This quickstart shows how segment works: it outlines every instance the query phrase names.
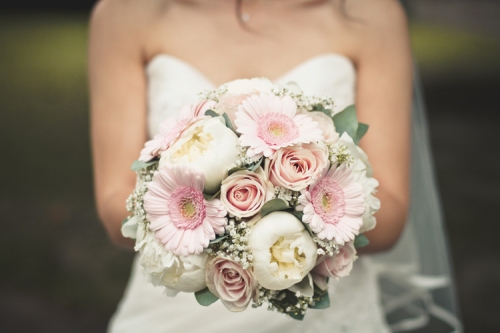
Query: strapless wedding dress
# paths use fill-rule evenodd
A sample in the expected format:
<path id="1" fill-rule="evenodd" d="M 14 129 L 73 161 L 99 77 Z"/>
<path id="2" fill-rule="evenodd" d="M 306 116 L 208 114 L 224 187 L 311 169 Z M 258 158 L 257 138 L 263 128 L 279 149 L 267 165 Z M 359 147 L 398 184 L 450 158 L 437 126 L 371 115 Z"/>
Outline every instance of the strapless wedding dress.
<path id="1" fill-rule="evenodd" d="M 331 278 L 330 289 L 331 307 L 325 310 L 309 309 L 303 321 L 297 321 L 275 312 L 268 311 L 265 306 L 255 309 L 249 308 L 243 312 L 231 313 L 219 301 L 208 307 L 202 307 L 196 301 L 193 294 L 179 293 L 175 298 L 167 297 L 161 287 L 156 288 L 147 281 L 137 260 L 134 262 L 131 277 L 123 298 L 110 324 L 109 333 L 149 332 L 181 333 L 185 332 L 196 333 L 228 332 L 249 333 L 320 333 L 327 332 L 380 333 L 390 332 L 385 322 L 380 300 L 376 272 L 369 257 L 363 256 L 355 262 L 351 275 L 338 282 Z M 176 112 L 185 104 L 196 101 L 198 92 L 215 87 L 202 73 L 188 63 L 169 55 L 158 55 L 146 67 L 149 87 L 149 135 L 154 136 L 158 130 L 158 124 L 168 116 L 176 116 Z M 309 59 L 291 70 L 275 81 L 283 83 L 295 81 L 306 94 L 324 95 L 328 94 L 335 98 L 338 111 L 353 103 L 356 80 L 356 71 L 351 61 L 346 57 L 335 54 L 326 54 Z"/>

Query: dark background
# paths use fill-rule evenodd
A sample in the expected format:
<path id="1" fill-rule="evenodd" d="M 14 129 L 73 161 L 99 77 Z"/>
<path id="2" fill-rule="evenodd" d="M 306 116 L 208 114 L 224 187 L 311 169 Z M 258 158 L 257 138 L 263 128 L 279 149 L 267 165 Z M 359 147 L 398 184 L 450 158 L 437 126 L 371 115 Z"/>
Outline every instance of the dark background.
<path id="1" fill-rule="evenodd" d="M 109 242 L 96 216 L 93 199 L 88 127 L 88 101 L 86 75 L 87 14 L 93 1 L 19 1 L 0 4 L 0 177 L 0 332 L 104 332 L 108 320 L 122 294 L 128 275 L 133 254 L 116 249 Z M 500 54 L 500 0 L 414 0 L 405 2 L 411 16 L 411 31 L 416 59 L 420 67 L 426 97 L 435 162 L 452 250 L 459 295 L 466 332 L 497 332 L 500 325 L 498 313 L 500 306 L 500 251 L 498 239 L 500 220 L 497 214 L 500 182 L 499 128 Z"/>

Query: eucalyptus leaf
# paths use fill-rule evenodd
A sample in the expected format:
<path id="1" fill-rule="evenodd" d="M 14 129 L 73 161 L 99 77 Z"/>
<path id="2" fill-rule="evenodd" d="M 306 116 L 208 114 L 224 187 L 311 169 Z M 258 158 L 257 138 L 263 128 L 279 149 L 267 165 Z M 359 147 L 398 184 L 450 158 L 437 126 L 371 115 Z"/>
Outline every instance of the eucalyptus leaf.
<path id="1" fill-rule="evenodd" d="M 281 199 L 276 198 L 269 201 L 265 203 L 261 209 L 261 216 L 263 217 L 275 211 L 284 211 L 290 209 L 290 208 L 286 202 Z"/>
<path id="2" fill-rule="evenodd" d="M 209 201 L 214 199 L 218 197 L 219 195 L 220 197 L 221 191 L 220 189 L 219 191 L 218 191 L 214 194 L 213 194 L 209 200 Z"/>
<path id="3" fill-rule="evenodd" d="M 310 305 L 309 308 L 318 309 L 325 309 L 330 307 L 330 300 L 328 292 L 325 292 L 320 295 L 320 299 L 317 301 L 315 301 L 314 305 Z"/>
<path id="4" fill-rule="evenodd" d="M 302 222 L 302 218 L 304 214 L 302 211 L 297 211 L 293 210 L 295 211 L 286 211 L 293 215 Z"/>
<path id="5" fill-rule="evenodd" d="M 221 236 L 212 240 L 208 243 L 213 244 L 214 244 L 218 243 L 223 240 L 227 238 L 228 236 L 229 235 L 224 235 L 222 236 Z"/>
<path id="6" fill-rule="evenodd" d="M 236 168 L 231 168 L 228 172 L 228 176 L 233 174 L 234 173 L 240 171 L 247 170 L 246 168 L 242 167 L 234 167 Z"/>
<path id="7" fill-rule="evenodd" d="M 302 321 L 303 320 L 305 315 L 300 313 L 296 314 L 290 313 L 287 314 L 292 318 L 296 320 Z"/>
<path id="8" fill-rule="evenodd" d="M 358 121 L 356 115 L 356 109 L 354 105 L 351 105 L 339 113 L 333 116 L 333 120 L 335 125 L 336 130 L 341 136 L 345 131 L 351 138 L 355 138 L 358 131 Z"/>
<path id="9" fill-rule="evenodd" d="M 263 159 L 262 157 L 254 164 L 253 164 L 249 171 L 250 171 L 254 172 L 261 164 Z"/>
<path id="10" fill-rule="evenodd" d="M 208 116 L 215 117 L 219 117 L 220 115 L 213 110 L 209 109 L 205 111 L 205 115 Z"/>
<path id="11" fill-rule="evenodd" d="M 197 292 L 195 292 L 195 297 L 198 303 L 203 306 L 208 306 L 212 304 L 218 300 L 218 299 L 214 294 L 210 292 L 208 288 L 204 288 L 204 289 Z"/>
<path id="12" fill-rule="evenodd" d="M 236 172 L 246 170 L 252 172 L 253 172 L 260 166 L 262 162 L 262 158 L 261 158 L 253 164 L 247 167 L 248 168 L 242 167 L 237 167 L 231 168 L 228 172 L 228 176 L 231 175 Z"/>
<path id="13" fill-rule="evenodd" d="M 305 223 L 301 223 L 303 224 L 305 229 L 309 232 L 312 237 L 314 234 L 312 230 L 309 225 L 310 224 Z"/>
<path id="14" fill-rule="evenodd" d="M 125 218 L 122 222 L 122 226 L 126 223 L 128 222 L 131 217 L 132 216 L 129 216 Z"/>
<path id="15" fill-rule="evenodd" d="M 362 123 L 358 123 L 358 129 L 355 137 L 354 140 L 355 143 L 358 144 L 362 137 L 367 133 L 369 126 L 369 125 Z"/>
<path id="16" fill-rule="evenodd" d="M 156 159 L 148 162 L 141 161 L 139 160 L 134 161 L 131 167 L 132 170 L 137 172 L 150 166 L 158 163 L 159 161 L 160 160 Z"/>
<path id="17" fill-rule="evenodd" d="M 222 115 L 225 121 L 226 127 L 227 127 L 235 133 L 236 133 L 235 128 L 234 128 L 232 123 L 228 115 L 226 114 L 228 113 L 223 113 Z"/>
<path id="18" fill-rule="evenodd" d="M 361 248 L 366 246 L 369 245 L 370 241 L 368 239 L 364 234 L 357 235 L 354 241 L 354 244 L 355 248 Z"/>

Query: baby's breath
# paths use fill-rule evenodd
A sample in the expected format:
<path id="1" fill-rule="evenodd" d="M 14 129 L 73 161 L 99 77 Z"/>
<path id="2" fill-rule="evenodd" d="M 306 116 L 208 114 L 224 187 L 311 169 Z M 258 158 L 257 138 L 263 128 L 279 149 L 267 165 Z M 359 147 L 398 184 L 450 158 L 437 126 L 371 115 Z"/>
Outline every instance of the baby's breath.
<path id="1" fill-rule="evenodd" d="M 314 235 L 313 240 L 317 245 L 318 248 L 317 253 L 319 255 L 324 255 L 333 256 L 333 255 L 338 253 L 339 251 L 339 247 L 334 241 L 324 240 L 319 239 L 316 235 L 315 237 Z"/>
<path id="2" fill-rule="evenodd" d="M 341 143 L 337 143 L 329 146 L 329 159 L 331 163 L 338 163 L 339 165 L 345 163 L 350 167 L 354 164 L 354 159 L 351 154 L 348 148 L 348 147 Z"/>
<path id="3" fill-rule="evenodd" d="M 198 95 L 200 100 L 211 100 L 217 102 L 219 102 L 220 98 L 220 96 L 226 94 L 227 92 L 227 85 L 223 85 L 218 88 L 214 90 L 207 90 L 203 91 Z"/>
<path id="4" fill-rule="evenodd" d="M 224 257 L 239 263 L 244 269 L 248 269 L 253 264 L 253 256 L 249 253 L 248 239 L 251 231 L 247 224 L 239 218 L 231 216 L 229 218 L 228 224 L 225 229 L 224 239 L 218 242 L 212 243 L 206 250 L 207 253 L 217 256 Z"/>
<path id="5" fill-rule="evenodd" d="M 256 165 L 258 163 L 260 163 L 260 157 L 247 157 L 246 153 L 248 149 L 248 147 L 243 147 L 239 145 L 237 145 L 238 150 L 238 158 L 235 163 L 234 163 L 227 169 L 230 170 L 236 168 L 244 168 L 249 169 Z"/>
<path id="6" fill-rule="evenodd" d="M 147 225 L 149 223 L 146 218 L 146 212 L 144 208 L 144 196 L 148 190 L 147 184 L 151 181 L 155 172 L 158 168 L 158 163 L 147 167 L 136 172 L 138 174 L 139 184 L 126 200 L 126 208 L 131 214 L 137 216 L 139 224 Z"/>
<path id="7" fill-rule="evenodd" d="M 304 296 L 299 292 L 295 293 L 287 289 L 275 291 L 276 290 L 270 290 L 259 286 L 256 299 L 253 300 L 252 307 L 255 308 L 259 307 L 266 303 L 269 311 L 275 311 L 286 314 L 290 316 L 303 316 L 310 305 L 314 304 L 314 299 L 311 297 Z"/>
<path id="8" fill-rule="evenodd" d="M 275 189 L 273 199 L 276 198 L 280 199 L 286 202 L 287 202 L 290 207 L 294 207 L 297 206 L 298 200 L 299 195 L 300 197 L 300 192 L 284 188 L 285 187 L 276 186 Z"/>

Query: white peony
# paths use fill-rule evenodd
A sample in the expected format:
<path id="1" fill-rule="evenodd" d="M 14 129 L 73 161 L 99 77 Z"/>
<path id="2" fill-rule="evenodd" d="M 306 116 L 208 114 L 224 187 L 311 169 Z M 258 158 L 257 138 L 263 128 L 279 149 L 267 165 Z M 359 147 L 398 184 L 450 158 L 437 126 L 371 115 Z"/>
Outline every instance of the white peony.
<path id="1" fill-rule="evenodd" d="M 376 219 L 374 215 L 380 208 L 380 200 L 374 196 L 374 195 L 379 184 L 377 180 L 372 177 L 373 170 L 366 154 L 359 146 L 356 146 L 353 140 L 347 133 L 343 133 L 338 142 L 348 147 L 351 155 L 356 159 L 352 167 L 353 171 L 354 181 L 361 184 L 363 186 L 365 197 L 365 211 L 362 217 L 363 221 L 363 225 L 360 230 L 361 234 L 374 228 L 376 224 Z"/>
<path id="2" fill-rule="evenodd" d="M 238 137 L 233 131 L 226 127 L 222 117 L 218 117 L 212 118 L 206 117 L 193 124 L 183 132 L 181 136 L 162 154 L 159 164 L 160 168 L 167 164 L 183 164 L 187 167 L 197 169 L 205 173 L 205 185 L 204 192 L 211 194 L 216 193 L 219 189 L 222 180 L 226 178 L 228 174 L 228 170 L 239 158 L 237 145 Z"/>
<path id="3" fill-rule="evenodd" d="M 185 257 L 181 256 L 177 256 L 170 252 L 166 251 L 162 244 L 156 238 L 153 232 L 147 232 L 142 235 L 138 235 L 138 241 L 134 249 L 140 252 L 139 259 L 140 264 L 143 266 L 143 270 L 152 284 L 156 286 L 165 286 L 167 289 L 167 296 L 174 296 L 179 292 L 196 292 L 206 287 L 205 276 L 205 268 L 207 259 L 207 255 L 203 253 L 199 255 L 193 255 Z"/>
<path id="4" fill-rule="evenodd" d="M 272 290 L 279 290 L 286 289 L 302 281 L 316 264 L 317 254 L 317 247 L 310 235 L 301 222 L 291 214 L 284 212 L 273 212 L 261 219 L 252 227 L 249 239 L 249 246 L 253 256 L 254 270 L 254 274 L 259 284 L 265 288 Z"/>
<path id="5" fill-rule="evenodd" d="M 267 93 L 271 93 L 273 88 L 273 83 L 269 79 L 263 78 L 254 78 L 250 79 L 240 79 L 232 81 L 226 84 L 228 94 L 244 94 L 259 93 L 263 92 Z"/>

